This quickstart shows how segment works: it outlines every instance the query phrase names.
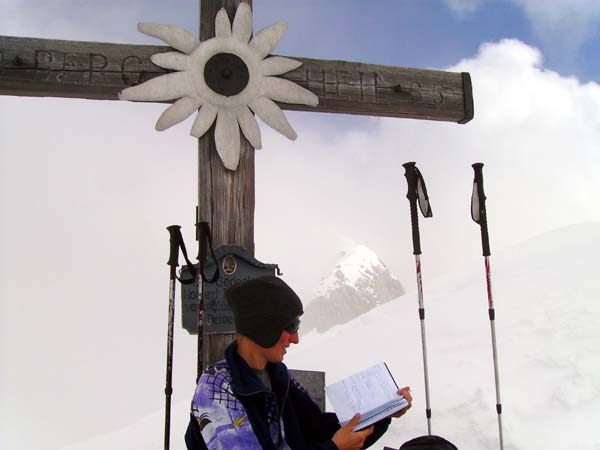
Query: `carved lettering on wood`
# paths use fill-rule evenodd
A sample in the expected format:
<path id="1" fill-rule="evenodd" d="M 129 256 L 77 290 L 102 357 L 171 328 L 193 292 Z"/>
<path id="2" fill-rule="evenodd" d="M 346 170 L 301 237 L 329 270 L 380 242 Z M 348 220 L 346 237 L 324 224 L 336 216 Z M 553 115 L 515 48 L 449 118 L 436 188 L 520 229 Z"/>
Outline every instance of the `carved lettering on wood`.
<path id="1" fill-rule="evenodd" d="M 343 61 L 328 61 L 294 57 L 304 65 L 281 76 L 310 90 L 321 98 L 317 107 L 281 103 L 282 109 L 424 119 L 465 123 L 473 117 L 471 82 L 465 82 L 466 74 L 400 67 L 394 67 Z M 0 36 L 0 94 L 105 99 L 116 99 L 119 91 L 168 72 L 149 61 L 153 54 L 171 51 L 170 47 L 65 41 Z"/>

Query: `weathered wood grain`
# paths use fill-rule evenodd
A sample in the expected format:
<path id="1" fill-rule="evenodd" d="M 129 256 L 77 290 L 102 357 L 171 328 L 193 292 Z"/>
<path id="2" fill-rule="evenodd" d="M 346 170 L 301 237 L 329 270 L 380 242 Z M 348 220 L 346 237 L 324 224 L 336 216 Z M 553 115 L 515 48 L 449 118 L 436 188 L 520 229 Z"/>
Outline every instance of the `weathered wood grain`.
<path id="1" fill-rule="evenodd" d="M 199 140 L 199 181 L 198 185 L 199 211 L 199 217 L 201 221 L 206 221 L 210 224 L 215 248 L 225 245 L 239 245 L 254 253 L 255 168 L 254 148 L 242 137 L 240 161 L 238 169 L 234 172 L 225 169 L 216 151 L 214 140 L 214 125 L 213 128 Z M 223 357 L 224 346 L 233 340 L 232 335 L 205 335 L 205 342 L 203 352 L 203 360 L 209 364 Z"/>
<path id="2" fill-rule="evenodd" d="M 215 248 L 225 245 L 239 245 L 247 249 L 250 253 L 254 254 L 255 169 L 254 149 L 242 135 L 239 168 L 234 172 L 225 169 L 217 153 L 214 138 L 214 124 L 210 131 L 199 139 L 198 189 L 199 219 L 210 224 Z M 221 6 L 226 9 L 232 22 L 239 0 L 202 0 L 200 6 L 200 39 L 204 41 L 214 36 L 215 17 Z M 234 334 L 204 334 L 203 359 L 206 365 L 223 358 L 225 348 L 235 338 Z"/>
<path id="3" fill-rule="evenodd" d="M 465 123 L 472 118 L 473 102 L 470 86 L 465 90 L 464 78 L 468 74 L 340 61 L 332 61 L 293 57 L 303 63 L 301 67 L 282 76 L 310 90 L 319 97 L 319 104 L 316 108 L 302 105 L 279 104 L 283 109 L 409 118 Z M 0 95 L 65 97 L 114 100 L 122 89 L 169 72 L 154 65 L 150 60 L 151 55 L 172 50 L 170 47 L 53 40 L 0 36 Z M 201 38 L 206 39 L 215 23 L 211 26 L 201 25 Z M 217 8 L 208 4 L 202 4 L 202 9 L 207 15 Z"/>

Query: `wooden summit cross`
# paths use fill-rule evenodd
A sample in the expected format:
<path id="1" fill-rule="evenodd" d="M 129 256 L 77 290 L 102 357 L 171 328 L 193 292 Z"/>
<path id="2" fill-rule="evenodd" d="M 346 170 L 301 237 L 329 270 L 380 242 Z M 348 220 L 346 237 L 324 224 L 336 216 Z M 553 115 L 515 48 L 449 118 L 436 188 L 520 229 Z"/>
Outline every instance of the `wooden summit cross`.
<path id="1" fill-rule="evenodd" d="M 300 67 L 281 76 L 311 91 L 319 97 L 319 103 L 317 107 L 278 103 L 282 109 L 434 120 L 465 123 L 473 118 L 473 99 L 469 74 L 376 65 L 353 62 L 320 60 L 291 57 L 303 63 Z M 152 55 L 170 50 L 169 47 L 55 40 L 0 36 L 0 95 L 37 96 L 111 100 L 117 100 L 119 91 L 170 72 L 153 64 L 150 59 Z M 199 139 L 198 220 L 210 222 L 215 248 L 224 245 L 239 245 L 254 253 L 254 221 L 255 189 L 254 150 L 243 137 L 239 167 L 235 172 L 225 169 L 215 150 L 214 123 L 211 130 Z M 219 9 L 225 8 L 231 21 L 241 0 L 200 0 L 200 40 L 204 41 L 215 36 L 215 18 Z M 224 348 L 233 338 L 233 334 L 205 335 L 203 361 L 208 363 L 221 358 Z M 244 0 L 251 5 L 252 0 Z"/>

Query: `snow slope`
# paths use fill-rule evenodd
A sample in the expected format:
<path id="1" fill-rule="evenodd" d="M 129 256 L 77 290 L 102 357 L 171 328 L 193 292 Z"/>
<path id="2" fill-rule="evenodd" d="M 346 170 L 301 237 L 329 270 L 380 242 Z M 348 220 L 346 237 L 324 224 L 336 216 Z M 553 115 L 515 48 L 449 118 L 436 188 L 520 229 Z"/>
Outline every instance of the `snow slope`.
<path id="1" fill-rule="evenodd" d="M 596 425 L 600 420 L 600 331 L 600 279 L 595 261 L 600 248 L 600 223 L 588 223 L 561 229 L 491 256 L 492 262 L 505 442 L 505 450 L 542 448 L 546 450 L 580 449 L 597 450 L 600 446 Z M 438 281 L 424 279 L 433 433 L 445 436 L 463 450 L 499 449 L 491 343 L 482 257 L 481 266 L 468 273 Z M 415 399 L 413 409 L 401 419 L 394 421 L 389 431 L 373 448 L 379 449 L 386 445 L 399 447 L 404 441 L 427 432 L 426 423 L 420 334 L 416 297 L 410 294 L 378 307 L 350 322 L 333 328 L 324 334 L 308 333 L 301 344 L 288 353 L 286 363 L 291 367 L 326 371 L 330 383 L 381 360 L 386 360 L 400 385 L 411 385 Z M 162 448 L 163 413 L 159 412 L 119 431 L 74 444 L 68 450 L 121 449 L 149 450 Z M 187 420 L 187 401 L 174 405 L 172 449 L 185 449 L 181 436 Z"/>

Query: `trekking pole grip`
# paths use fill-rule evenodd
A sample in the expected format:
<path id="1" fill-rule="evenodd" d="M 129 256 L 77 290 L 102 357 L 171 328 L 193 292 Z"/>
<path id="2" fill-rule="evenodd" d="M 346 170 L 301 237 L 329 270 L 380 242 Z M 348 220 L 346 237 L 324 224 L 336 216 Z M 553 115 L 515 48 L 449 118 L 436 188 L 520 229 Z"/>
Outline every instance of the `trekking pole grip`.
<path id="1" fill-rule="evenodd" d="M 168 229 L 170 236 L 170 252 L 169 259 L 167 264 L 173 267 L 179 266 L 178 261 L 179 249 L 180 245 L 181 233 L 179 225 L 172 225 L 166 228 Z"/>
<path id="2" fill-rule="evenodd" d="M 196 223 L 196 228 L 197 240 L 199 241 L 198 254 L 196 259 L 199 261 L 200 265 L 203 265 L 206 259 L 208 251 L 207 246 L 208 235 L 210 232 L 208 222 L 201 221 Z"/>
<path id="3" fill-rule="evenodd" d="M 474 172 L 474 182 L 478 198 L 479 220 L 478 222 L 481 228 L 481 233 L 483 256 L 491 256 L 488 229 L 487 223 L 486 198 L 484 191 L 483 170 L 484 163 L 474 163 L 472 165 Z"/>
<path id="4" fill-rule="evenodd" d="M 402 165 L 405 169 L 405 176 L 407 180 L 408 187 L 407 198 L 409 200 L 411 217 L 412 236 L 413 246 L 413 255 L 421 255 L 420 238 L 418 220 L 417 202 L 418 198 L 417 189 L 417 185 L 418 179 L 415 162 L 408 162 Z"/>

